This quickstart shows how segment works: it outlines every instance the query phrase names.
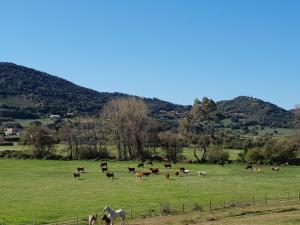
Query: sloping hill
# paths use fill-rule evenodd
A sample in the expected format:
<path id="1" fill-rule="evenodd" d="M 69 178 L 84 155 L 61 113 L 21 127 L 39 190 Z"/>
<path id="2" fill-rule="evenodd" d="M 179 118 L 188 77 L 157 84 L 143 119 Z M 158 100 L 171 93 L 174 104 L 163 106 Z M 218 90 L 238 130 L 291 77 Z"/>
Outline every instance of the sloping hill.
<path id="1" fill-rule="evenodd" d="M 115 93 L 99 92 L 86 88 L 77 85 L 64 79 L 42 72 L 29 68 L 11 63 L 3 63 L 0 63 L 0 119 L 7 118 L 25 119 L 26 118 L 34 118 L 51 114 L 59 114 L 63 115 L 69 112 L 79 115 L 93 115 L 100 111 L 101 107 L 110 100 L 117 97 L 127 97 L 130 95 L 119 93 Z M 273 104 L 254 98 L 241 96 L 229 101 L 221 101 L 217 103 L 219 110 L 225 117 L 250 125 L 254 124 L 273 127 L 290 127 L 292 115 L 291 111 L 287 111 Z M 168 123 L 172 125 L 176 125 L 183 114 L 190 110 L 191 106 L 186 106 L 178 105 L 155 98 L 142 98 L 149 107 L 151 116 L 159 121 Z"/>
<path id="2" fill-rule="evenodd" d="M 292 113 L 271 103 L 262 101 L 262 100 L 250 97 L 245 96 L 241 96 L 232 100 L 222 101 L 217 103 L 219 111 L 226 117 L 238 121 L 243 121 L 244 124 L 253 125 L 259 125 L 273 127 L 278 127 L 282 128 L 291 127 Z"/>
<path id="3" fill-rule="evenodd" d="M 62 115 L 68 112 L 74 113 L 77 115 L 87 114 L 92 115 L 100 111 L 101 107 L 111 99 L 117 97 L 128 97 L 129 95 L 118 93 L 99 92 L 73 84 L 73 83 L 58 77 L 32 69 L 11 63 L 0 63 L 0 117 L 25 118 L 33 118 L 39 115 L 58 114 Z M 186 110 L 185 106 L 176 105 L 162 100 L 156 99 L 143 98 L 149 107 L 152 115 L 156 118 L 166 120 L 173 120 L 178 118 Z"/>

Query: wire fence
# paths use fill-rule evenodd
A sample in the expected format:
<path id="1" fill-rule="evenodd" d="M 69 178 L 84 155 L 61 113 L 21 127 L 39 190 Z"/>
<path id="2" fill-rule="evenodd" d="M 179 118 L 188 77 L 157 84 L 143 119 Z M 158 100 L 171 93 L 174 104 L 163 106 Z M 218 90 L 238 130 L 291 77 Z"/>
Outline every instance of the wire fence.
<path id="1" fill-rule="evenodd" d="M 285 193 L 287 194 L 268 195 L 257 197 L 253 195 L 250 199 L 242 198 L 244 199 L 238 197 L 234 199 L 230 200 L 218 201 L 211 200 L 207 202 L 199 202 L 171 203 L 165 202 L 154 206 L 147 209 L 136 209 L 126 210 L 126 218 L 130 220 L 140 218 L 148 218 L 157 216 L 168 215 L 174 215 L 195 212 L 212 211 L 224 209 L 228 209 L 238 207 L 245 207 L 259 205 L 277 204 L 289 202 L 300 202 L 300 192 L 296 194 Z M 23 223 L 18 225 L 84 225 L 88 224 L 88 215 L 83 216 L 76 216 L 67 221 L 54 221 L 47 223 L 39 222 L 38 218 L 34 218 L 31 223 Z M 13 224 L 3 219 L 0 223 L 0 225 L 9 225 Z M 101 224 L 101 217 L 98 216 L 98 224 Z"/>

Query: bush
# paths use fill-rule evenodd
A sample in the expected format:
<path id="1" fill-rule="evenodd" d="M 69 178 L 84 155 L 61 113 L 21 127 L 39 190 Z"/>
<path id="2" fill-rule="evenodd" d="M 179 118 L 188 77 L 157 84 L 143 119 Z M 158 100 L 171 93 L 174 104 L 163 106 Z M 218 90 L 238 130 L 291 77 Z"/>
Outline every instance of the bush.
<path id="1" fill-rule="evenodd" d="M 273 138 L 268 141 L 265 146 L 264 155 L 267 160 L 272 163 L 282 163 L 289 162 L 296 158 L 297 156 L 298 150 L 298 146 L 296 141 L 291 138 L 283 137 L 280 138 L 276 137 L 278 138 Z"/>
<path id="2" fill-rule="evenodd" d="M 255 149 L 248 150 L 246 156 L 246 157 L 248 160 L 249 161 L 255 161 L 253 162 L 263 161 L 265 157 L 264 154 L 264 149 L 258 148 L 253 148 Z"/>
<path id="3" fill-rule="evenodd" d="M 217 162 L 221 161 L 226 162 L 229 158 L 229 153 L 224 151 L 221 147 L 217 146 L 213 146 L 209 148 L 208 147 L 207 155 L 208 161 L 211 162 Z"/>

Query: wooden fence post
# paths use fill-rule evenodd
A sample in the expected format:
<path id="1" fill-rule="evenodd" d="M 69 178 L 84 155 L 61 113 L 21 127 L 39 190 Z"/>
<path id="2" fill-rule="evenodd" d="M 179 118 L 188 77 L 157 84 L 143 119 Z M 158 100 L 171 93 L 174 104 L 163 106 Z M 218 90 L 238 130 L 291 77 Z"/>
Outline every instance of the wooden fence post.
<path id="1" fill-rule="evenodd" d="M 133 213 L 131 209 L 130 211 L 130 217 L 132 220 L 133 217 Z"/>
<path id="2" fill-rule="evenodd" d="M 183 214 L 185 211 L 185 207 L 184 202 L 182 206 Z"/>
<path id="3" fill-rule="evenodd" d="M 265 195 L 265 204 L 267 204 L 267 195 Z"/>
<path id="4" fill-rule="evenodd" d="M 212 201 L 210 199 L 210 210 L 212 210 Z"/>
<path id="5" fill-rule="evenodd" d="M 279 202 L 279 196 L 277 192 L 277 202 Z"/>
<path id="6" fill-rule="evenodd" d="M 253 207 L 255 204 L 255 200 L 254 195 L 252 199 Z"/>

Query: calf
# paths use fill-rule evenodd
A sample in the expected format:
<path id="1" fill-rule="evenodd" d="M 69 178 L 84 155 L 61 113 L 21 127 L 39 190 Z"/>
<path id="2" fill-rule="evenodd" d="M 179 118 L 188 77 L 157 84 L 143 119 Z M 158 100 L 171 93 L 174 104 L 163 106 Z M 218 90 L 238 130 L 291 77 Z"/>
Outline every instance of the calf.
<path id="1" fill-rule="evenodd" d="M 166 163 L 164 164 L 165 168 L 167 168 L 171 169 L 171 164 L 169 162 L 168 164 Z"/>
<path id="2" fill-rule="evenodd" d="M 79 172 L 84 172 L 84 167 L 78 167 L 77 170 Z"/>
<path id="3" fill-rule="evenodd" d="M 106 172 L 107 179 L 108 178 L 114 178 L 114 173 L 110 172 Z"/>
<path id="4" fill-rule="evenodd" d="M 204 171 L 198 171 L 198 176 L 202 176 L 206 177 L 207 173 Z"/>
<path id="5" fill-rule="evenodd" d="M 80 178 L 80 172 L 74 172 L 73 174 L 74 178 Z"/>
<path id="6" fill-rule="evenodd" d="M 276 167 L 272 167 L 272 171 L 279 172 L 280 170 L 280 169 L 277 165 Z"/>
<path id="7" fill-rule="evenodd" d="M 165 174 L 166 179 L 170 179 L 170 174 L 168 173 Z"/>
<path id="8" fill-rule="evenodd" d="M 89 220 L 89 225 L 96 225 L 97 223 L 97 214 L 96 216 L 92 215 L 89 215 L 88 222 Z"/>
<path id="9" fill-rule="evenodd" d="M 104 215 L 102 219 L 102 221 L 103 221 L 107 224 L 105 225 L 110 225 L 111 223 L 111 219 L 106 215 Z"/>
<path id="10" fill-rule="evenodd" d="M 141 179 L 144 175 L 143 173 L 136 173 L 136 177 Z"/>
<path id="11" fill-rule="evenodd" d="M 101 169 L 103 173 L 108 171 L 108 168 L 106 167 L 105 167 L 101 168 Z"/>
<path id="12" fill-rule="evenodd" d="M 179 175 L 181 171 L 180 170 L 176 170 L 175 173 L 176 176 L 180 176 Z"/>
<path id="13" fill-rule="evenodd" d="M 128 170 L 131 174 L 131 172 L 134 173 L 135 172 L 135 168 L 128 167 Z"/>

